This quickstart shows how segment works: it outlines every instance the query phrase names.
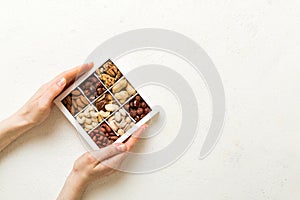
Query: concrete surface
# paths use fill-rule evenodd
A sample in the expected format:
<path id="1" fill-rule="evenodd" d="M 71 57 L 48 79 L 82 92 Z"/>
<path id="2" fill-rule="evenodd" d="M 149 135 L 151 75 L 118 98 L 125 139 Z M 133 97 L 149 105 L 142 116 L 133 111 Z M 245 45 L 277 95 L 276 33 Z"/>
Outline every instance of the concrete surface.
<path id="1" fill-rule="evenodd" d="M 299 155 L 300 127 L 299 91 L 300 59 L 300 1 L 259 0 L 251 1 L 232 1 L 228 0 L 198 1 L 177 0 L 173 1 L 85 1 L 81 0 L 63 1 L 1 1 L 0 12 L 0 34 L 1 72 L 0 76 L 1 94 L 0 119 L 4 119 L 20 107 L 36 90 L 40 85 L 65 69 L 82 63 L 91 51 L 104 41 L 119 33 L 138 28 L 152 27 L 169 29 L 182 33 L 196 41 L 208 54 L 216 65 L 224 84 L 227 102 L 227 113 L 223 136 L 210 156 L 201 161 L 197 158 L 209 126 L 211 112 L 209 96 L 202 79 L 193 76 L 193 71 L 187 66 L 183 67 L 174 57 L 156 52 L 146 51 L 127 56 L 119 62 L 130 64 L 131 68 L 140 64 L 159 63 L 169 64 L 188 78 L 191 84 L 197 85 L 194 89 L 198 98 L 200 119 L 199 132 L 191 148 L 175 164 L 154 173 L 137 175 L 119 173 L 91 184 L 83 199 L 166 199 L 261 200 L 298 199 L 300 195 L 300 159 Z M 31 131 L 0 154 L 0 199 L 55 199 L 75 159 L 85 151 L 73 128 L 59 110 L 55 108 L 47 122 Z M 175 103 L 166 108 L 176 113 L 167 116 L 170 123 L 158 137 L 145 142 L 146 146 L 145 151 L 157 150 L 170 142 L 178 127 L 173 121 L 180 123 L 180 111 Z M 157 92 L 153 98 L 161 97 L 163 106 L 176 97 L 162 88 L 156 88 Z"/>

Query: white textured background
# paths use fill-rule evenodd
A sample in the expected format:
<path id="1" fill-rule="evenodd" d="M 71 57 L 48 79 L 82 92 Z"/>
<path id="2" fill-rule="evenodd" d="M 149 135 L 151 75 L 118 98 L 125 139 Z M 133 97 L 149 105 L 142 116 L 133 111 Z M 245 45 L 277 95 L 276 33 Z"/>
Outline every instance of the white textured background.
<path id="1" fill-rule="evenodd" d="M 158 62 L 168 63 L 177 70 L 190 77 L 190 82 L 199 86 L 194 88 L 197 94 L 200 111 L 200 120 L 199 133 L 192 146 L 175 164 L 160 171 L 144 175 L 116 174 L 91 185 L 83 199 L 170 199 L 261 200 L 298 199 L 300 195 L 300 133 L 299 87 L 300 83 L 300 4 L 298 0 L 290 1 L 271 0 L 239 1 L 222 0 L 204 1 L 173 0 L 167 1 L 94 1 L 84 0 L 60 1 L 2 0 L 0 4 L 0 44 L 1 66 L 0 83 L 1 91 L 0 118 L 3 119 L 11 114 L 25 102 L 40 85 L 67 68 L 82 63 L 91 51 L 107 39 L 119 33 L 138 28 L 152 27 L 169 29 L 182 33 L 196 41 L 210 56 L 218 69 L 224 84 L 227 102 L 227 116 L 222 138 L 211 155 L 201 162 L 197 159 L 208 128 L 211 115 L 209 96 L 202 80 L 197 80 L 188 66 L 183 68 L 174 58 L 152 52 L 142 52 L 125 58 L 124 62 L 134 65 Z M 0 154 L 0 199 L 55 199 L 75 159 L 85 151 L 75 133 L 74 129 L 56 108 L 46 123 L 30 132 Z M 146 143 L 150 150 L 170 142 L 166 136 L 161 140 Z M 159 95 L 163 99 L 173 98 L 170 93 L 158 87 Z M 166 126 L 164 133 L 173 137 L 177 127 Z M 180 120 L 177 115 L 171 115 L 168 120 Z"/>

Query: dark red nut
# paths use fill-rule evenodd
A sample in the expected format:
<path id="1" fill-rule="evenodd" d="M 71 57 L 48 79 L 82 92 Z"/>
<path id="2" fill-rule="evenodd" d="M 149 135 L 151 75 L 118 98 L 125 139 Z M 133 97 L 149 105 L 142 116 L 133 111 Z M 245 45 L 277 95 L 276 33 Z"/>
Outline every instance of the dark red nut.
<path id="1" fill-rule="evenodd" d="M 89 88 L 90 91 L 94 91 L 95 89 L 95 87 L 91 85 Z"/>
<path id="2" fill-rule="evenodd" d="M 90 94 L 91 94 L 89 90 L 85 90 L 84 92 L 86 96 L 90 96 Z"/>
<path id="3" fill-rule="evenodd" d="M 115 141 L 112 140 L 111 139 L 108 143 L 109 146 L 111 144 Z"/>
<path id="4" fill-rule="evenodd" d="M 135 98 L 137 102 L 138 100 L 138 103 L 141 99 L 141 98 L 138 94 Z"/>
<path id="5" fill-rule="evenodd" d="M 102 85 L 99 81 L 96 85 L 97 88 L 102 87 Z"/>
<path id="6" fill-rule="evenodd" d="M 130 115 L 133 117 L 137 116 L 136 115 L 136 110 L 132 110 L 134 109 L 130 110 Z"/>
<path id="7" fill-rule="evenodd" d="M 144 114 L 148 114 L 150 111 L 149 107 L 148 107 L 144 109 Z"/>
<path id="8" fill-rule="evenodd" d="M 111 132 L 111 128 L 108 126 L 106 126 L 106 130 L 109 134 Z"/>
<path id="9" fill-rule="evenodd" d="M 141 105 L 142 108 L 146 108 L 147 106 L 148 105 L 144 102 L 142 102 Z"/>
<path id="10" fill-rule="evenodd" d="M 88 88 L 93 84 L 89 81 L 88 81 L 83 85 L 84 88 Z"/>
<path id="11" fill-rule="evenodd" d="M 111 136 L 110 139 L 113 140 L 117 140 L 118 138 L 118 136 Z"/>
<path id="12" fill-rule="evenodd" d="M 91 81 L 94 83 L 96 83 L 98 81 L 96 77 L 92 76 L 94 77 L 91 77 Z"/>
<path id="13" fill-rule="evenodd" d="M 105 138 L 101 135 L 100 137 L 99 137 L 100 142 L 101 141 Z"/>
<path id="14" fill-rule="evenodd" d="M 106 129 L 104 127 L 100 127 L 100 131 L 103 133 L 106 133 Z"/>
<path id="15" fill-rule="evenodd" d="M 138 115 L 144 114 L 142 113 L 144 112 L 143 108 L 138 108 L 137 111 L 136 111 Z"/>

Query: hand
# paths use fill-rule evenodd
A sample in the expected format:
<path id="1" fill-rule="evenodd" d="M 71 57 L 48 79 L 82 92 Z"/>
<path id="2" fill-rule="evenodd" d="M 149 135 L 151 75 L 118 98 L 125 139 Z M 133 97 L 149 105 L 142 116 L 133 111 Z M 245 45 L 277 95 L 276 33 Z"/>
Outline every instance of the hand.
<path id="1" fill-rule="evenodd" d="M 64 89 L 67 86 L 71 83 L 77 78 L 84 73 L 93 67 L 93 63 L 88 63 L 90 64 L 85 64 L 81 66 L 76 67 L 62 73 L 49 82 L 43 85 L 30 99 L 16 114 L 21 118 L 25 120 L 26 123 L 33 127 L 34 126 L 38 125 L 44 121 L 49 116 L 53 103 L 54 98 L 56 98 Z"/>
<path id="2" fill-rule="evenodd" d="M 0 152 L 8 145 L 15 140 L 21 135 L 35 126 L 41 123 L 49 116 L 53 103 L 54 98 L 60 94 L 64 89 L 67 86 L 75 80 L 75 78 L 81 75 L 85 72 L 93 67 L 93 63 L 85 64 L 81 66 L 76 67 L 61 74 L 48 83 L 43 85 L 25 105 L 12 116 L 0 122 Z"/>
<path id="3" fill-rule="evenodd" d="M 139 136 L 143 133 L 147 126 L 148 125 L 144 124 L 130 137 L 126 143 L 116 143 L 108 146 L 97 151 L 89 152 L 84 154 L 75 161 L 72 171 L 67 179 L 65 184 L 58 198 L 58 200 L 66 199 L 71 200 L 80 200 L 83 193 L 89 183 L 95 180 L 108 175 L 115 171 L 114 169 L 118 168 L 118 167 L 126 157 L 128 151 L 132 149 L 134 145 L 137 141 Z"/>

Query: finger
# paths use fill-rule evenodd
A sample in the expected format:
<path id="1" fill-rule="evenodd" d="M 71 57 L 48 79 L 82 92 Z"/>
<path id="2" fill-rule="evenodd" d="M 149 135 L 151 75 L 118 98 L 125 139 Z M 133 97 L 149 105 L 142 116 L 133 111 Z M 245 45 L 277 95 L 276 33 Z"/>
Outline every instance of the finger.
<path id="1" fill-rule="evenodd" d="M 45 92 L 43 96 L 43 100 L 42 101 L 47 105 L 51 103 L 54 99 L 57 96 L 62 92 L 66 85 L 73 81 L 75 78 L 81 75 L 88 70 L 93 67 L 93 63 L 88 63 L 90 64 L 85 64 L 81 66 L 76 67 L 65 72 L 61 74 L 48 83 L 48 87 L 45 88 Z"/>
<path id="2" fill-rule="evenodd" d="M 98 162 L 95 164 L 97 164 L 109 158 L 121 153 L 125 152 L 127 149 L 126 145 L 121 143 L 116 143 L 111 145 L 110 145 L 101 149 L 96 151 L 92 151 L 91 154 L 92 155 L 96 158 Z"/>
<path id="3" fill-rule="evenodd" d="M 60 79 L 64 77 L 66 80 L 67 85 L 86 72 L 91 69 L 94 65 L 93 63 L 89 63 L 85 64 L 82 65 L 78 66 L 77 66 L 66 71 L 62 73 L 57 76 L 52 80 L 48 83 L 51 85 L 55 83 L 60 80 Z"/>
<path id="4" fill-rule="evenodd" d="M 131 136 L 126 143 L 127 149 L 130 150 L 132 149 L 138 140 L 139 136 L 145 131 L 148 126 L 147 124 L 144 124 L 134 132 Z"/>
<path id="5" fill-rule="evenodd" d="M 98 164 L 94 169 L 100 172 L 100 171 L 104 174 L 106 175 L 111 174 L 114 170 L 118 170 L 120 167 L 125 158 L 128 153 L 126 152 L 122 152 L 124 153 L 118 154 L 107 159 Z"/>
<path id="6" fill-rule="evenodd" d="M 93 63 L 87 63 L 89 64 L 85 64 L 71 69 L 63 73 L 62 74 L 64 78 L 65 76 L 66 80 L 67 84 L 68 84 L 73 81 L 77 78 L 79 77 L 86 72 L 91 69 L 94 65 Z"/>

